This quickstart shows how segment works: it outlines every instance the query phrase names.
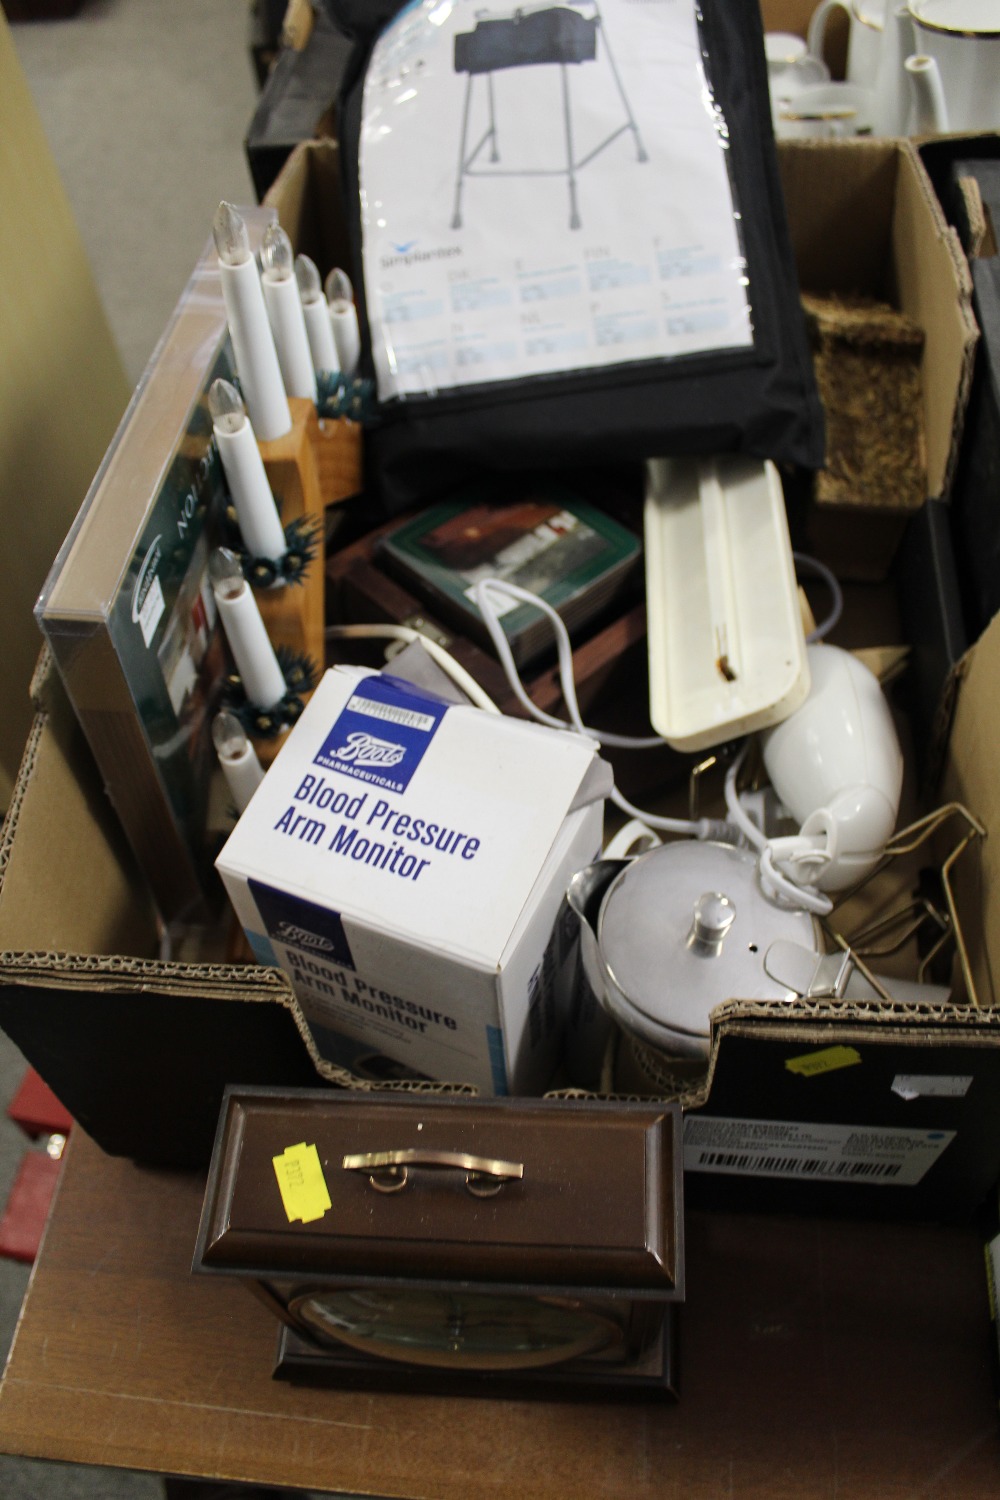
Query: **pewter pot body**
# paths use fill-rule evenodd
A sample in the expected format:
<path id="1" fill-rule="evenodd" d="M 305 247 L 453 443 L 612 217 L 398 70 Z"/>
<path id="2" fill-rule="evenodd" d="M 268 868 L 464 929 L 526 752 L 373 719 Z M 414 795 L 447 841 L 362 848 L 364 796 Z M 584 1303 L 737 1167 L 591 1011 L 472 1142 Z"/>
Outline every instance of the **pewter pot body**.
<path id="1" fill-rule="evenodd" d="M 793 999 L 796 992 L 768 975 L 764 959 L 773 942 L 783 941 L 818 954 L 818 935 L 812 916 L 771 903 L 761 890 L 755 858 L 745 850 L 715 842 L 677 841 L 628 859 L 599 861 L 578 873 L 569 886 L 567 900 L 579 919 L 583 974 L 598 1004 L 621 1028 L 673 1057 L 708 1057 L 710 1011 L 727 999 Z"/>

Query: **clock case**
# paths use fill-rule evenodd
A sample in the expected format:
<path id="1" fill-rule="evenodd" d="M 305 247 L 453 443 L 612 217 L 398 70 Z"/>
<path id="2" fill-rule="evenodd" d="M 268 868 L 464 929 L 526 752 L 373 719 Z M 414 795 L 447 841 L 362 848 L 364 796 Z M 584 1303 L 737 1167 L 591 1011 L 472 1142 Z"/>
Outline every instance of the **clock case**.
<path id="1" fill-rule="evenodd" d="M 591 1390 L 676 1395 L 676 1306 L 684 1295 L 681 1118 L 677 1104 L 527 1099 L 474 1099 L 449 1096 L 229 1087 L 224 1096 L 193 1263 L 194 1272 L 241 1277 L 281 1322 L 274 1376 L 313 1383 L 455 1393 L 584 1394 Z M 288 1219 L 272 1160 L 298 1144 L 315 1145 L 331 1207 L 309 1222 Z"/>

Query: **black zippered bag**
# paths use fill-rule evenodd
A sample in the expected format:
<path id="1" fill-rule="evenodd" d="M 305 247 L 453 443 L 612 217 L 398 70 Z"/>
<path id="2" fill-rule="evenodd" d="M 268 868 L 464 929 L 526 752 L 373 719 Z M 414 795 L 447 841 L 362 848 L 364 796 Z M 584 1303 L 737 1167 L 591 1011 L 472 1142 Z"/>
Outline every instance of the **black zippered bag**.
<path id="1" fill-rule="evenodd" d="M 366 435 L 367 474 L 374 493 L 388 514 L 489 472 L 558 469 L 573 465 L 629 463 L 656 455 L 740 452 L 795 467 L 817 469 L 824 461 L 823 418 L 807 343 L 773 137 L 758 0 L 701 0 L 699 22 L 706 72 L 728 130 L 728 162 L 746 262 L 754 337 L 751 347 L 500 381 L 377 402 Z M 372 49 L 382 29 L 405 8 L 405 0 L 324 0 L 333 21 L 355 44 L 342 86 L 339 114 L 343 188 L 353 259 L 351 268 L 362 333 L 362 374 L 373 374 L 362 267 L 359 159 L 364 80 Z"/>

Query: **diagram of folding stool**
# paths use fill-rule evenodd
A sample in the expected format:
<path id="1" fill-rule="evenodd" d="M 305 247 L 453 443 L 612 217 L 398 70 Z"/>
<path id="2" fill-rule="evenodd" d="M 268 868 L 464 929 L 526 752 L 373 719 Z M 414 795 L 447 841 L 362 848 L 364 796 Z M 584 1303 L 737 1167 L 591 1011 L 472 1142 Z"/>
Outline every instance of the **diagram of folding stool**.
<path id="1" fill-rule="evenodd" d="M 505 17 L 479 11 L 473 30 L 456 34 L 454 41 L 454 71 L 467 74 L 452 228 L 462 228 L 462 196 L 466 179 L 473 177 L 566 177 L 569 193 L 569 228 L 578 229 L 581 224 L 577 198 L 577 175 L 626 131 L 633 135 L 638 162 L 649 160 L 616 65 L 596 0 L 580 0 L 585 10 L 566 5 L 546 5 L 535 9 L 519 8 Z M 566 156 L 566 166 L 507 168 L 503 166 L 476 166 L 488 145 L 490 163 L 500 163 L 493 76 L 497 71 L 541 66 L 559 67 Z M 579 160 L 575 157 L 569 67 L 598 61 L 598 37 L 601 55 L 606 59 L 625 115 L 623 123 Z M 469 137 L 474 81 L 478 77 L 486 77 L 488 125 L 480 140 L 469 150 Z"/>

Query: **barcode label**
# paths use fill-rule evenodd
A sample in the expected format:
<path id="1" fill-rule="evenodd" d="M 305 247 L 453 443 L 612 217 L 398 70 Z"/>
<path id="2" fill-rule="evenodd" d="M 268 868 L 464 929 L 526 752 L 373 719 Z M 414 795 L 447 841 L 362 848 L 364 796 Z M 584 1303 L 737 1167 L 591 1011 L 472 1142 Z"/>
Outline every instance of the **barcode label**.
<path id="1" fill-rule="evenodd" d="M 761 1175 L 796 1175 L 873 1177 L 896 1177 L 901 1169 L 899 1163 L 798 1160 L 794 1158 L 713 1152 L 701 1154 L 696 1165 L 701 1168 L 755 1173 Z"/>
<path id="2" fill-rule="evenodd" d="M 348 710 L 374 718 L 426 732 L 433 730 L 438 722 L 433 716 L 419 712 L 401 705 L 381 702 L 359 694 L 353 694 L 347 705 Z"/>
<path id="3" fill-rule="evenodd" d="M 684 1170 L 758 1176 L 873 1183 L 904 1186 L 918 1183 L 955 1136 L 952 1131 L 828 1125 L 799 1122 L 735 1120 L 691 1114 L 685 1120 Z"/>

